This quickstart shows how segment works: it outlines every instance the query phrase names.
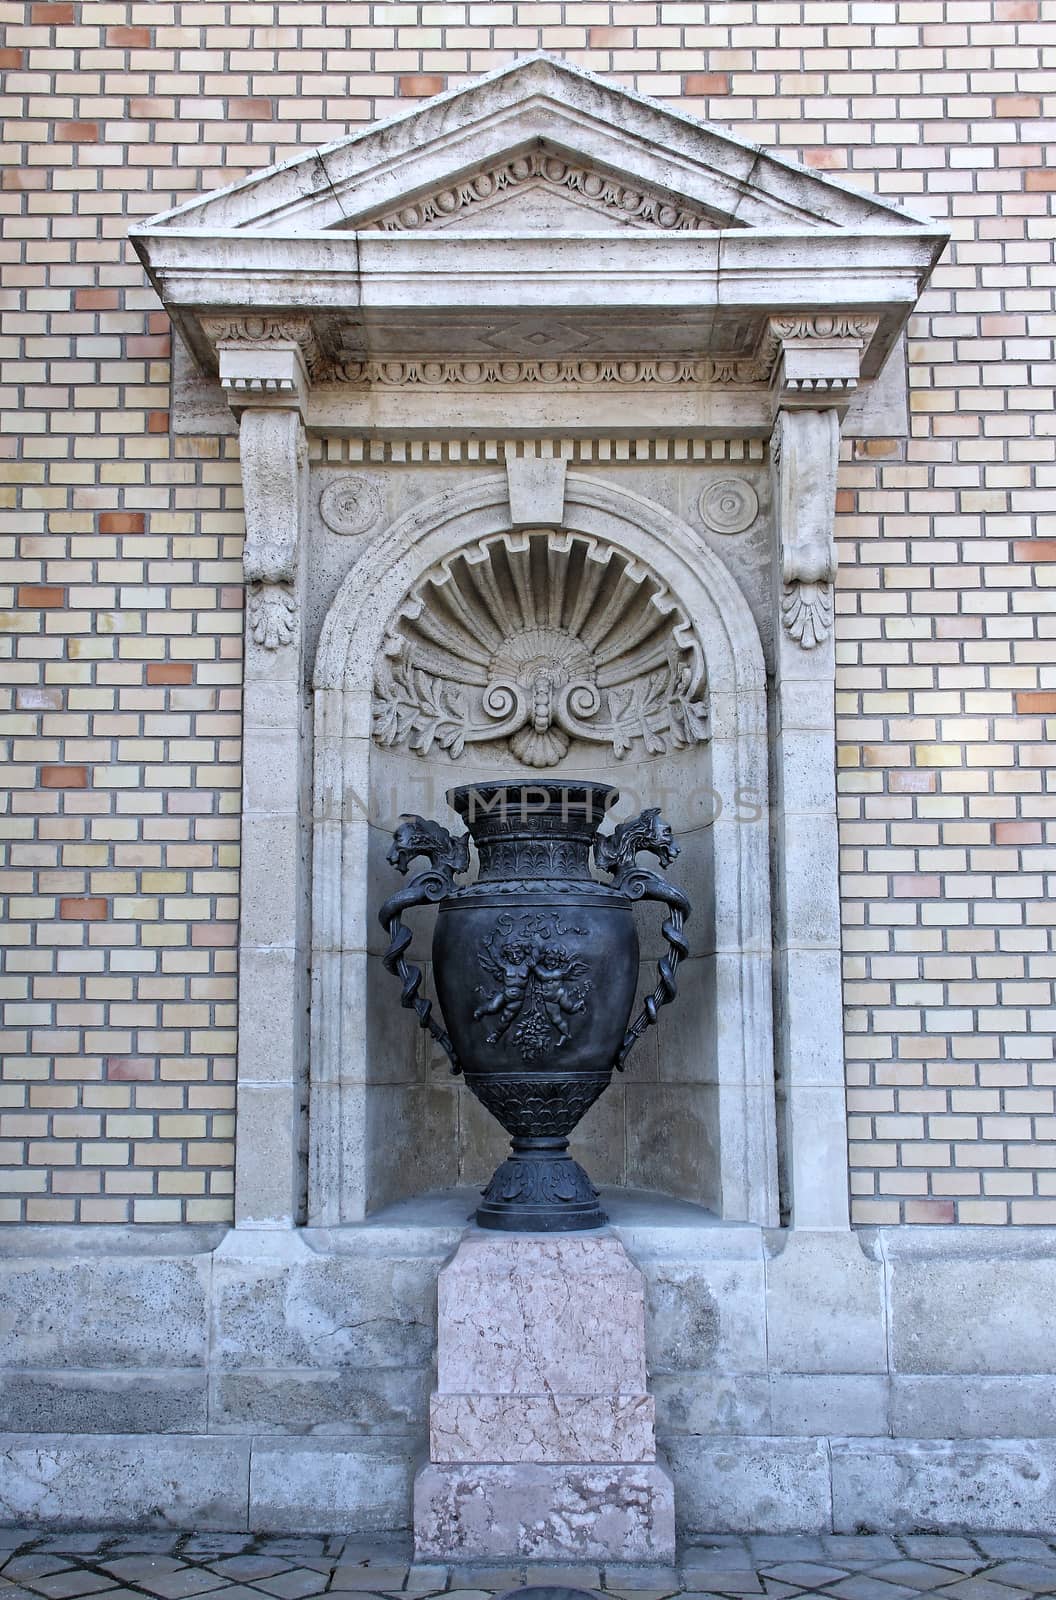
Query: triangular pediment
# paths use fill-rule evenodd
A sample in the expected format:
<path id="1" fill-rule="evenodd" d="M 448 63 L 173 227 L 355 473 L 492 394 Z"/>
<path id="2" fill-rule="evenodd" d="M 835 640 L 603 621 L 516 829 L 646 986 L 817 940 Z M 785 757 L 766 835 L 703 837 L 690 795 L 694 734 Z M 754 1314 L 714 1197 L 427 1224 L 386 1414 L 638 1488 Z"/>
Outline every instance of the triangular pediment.
<path id="1" fill-rule="evenodd" d="M 805 231 L 920 226 L 910 214 L 766 151 L 716 126 L 708 125 L 545 55 L 536 55 L 290 162 L 271 168 L 153 219 L 144 227 L 196 231 L 236 230 L 288 237 L 323 232 L 587 233 L 638 230 L 709 232 L 720 230 Z"/>

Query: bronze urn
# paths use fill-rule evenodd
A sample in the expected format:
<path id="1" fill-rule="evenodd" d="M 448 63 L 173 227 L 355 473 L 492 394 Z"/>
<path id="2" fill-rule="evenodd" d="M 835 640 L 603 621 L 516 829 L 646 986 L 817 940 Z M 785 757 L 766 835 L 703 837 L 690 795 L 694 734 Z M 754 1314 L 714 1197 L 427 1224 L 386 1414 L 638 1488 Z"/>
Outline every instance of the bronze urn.
<path id="1" fill-rule="evenodd" d="M 568 1155 L 568 1136 L 624 1063 L 632 1046 L 676 992 L 676 968 L 687 950 L 681 929 L 690 909 L 686 896 L 659 873 L 636 865 L 637 854 L 650 853 L 664 870 L 679 851 L 655 808 L 602 835 L 599 827 L 620 796 L 613 786 L 564 781 L 485 783 L 453 789 L 446 798 L 469 830 L 455 838 L 439 824 L 412 815 L 401 820 L 387 859 L 403 874 L 418 855 L 431 865 L 388 899 L 378 915 L 390 939 L 384 965 L 402 981 L 401 1004 L 414 1009 L 476 1096 L 512 1136 L 512 1151 L 488 1183 L 475 1219 L 483 1228 L 553 1232 L 601 1227 L 606 1219 L 588 1174 Z M 639 976 L 639 948 L 632 907 L 641 898 L 664 903 L 667 952 L 660 961 L 657 982 L 633 1024 L 629 1022 Z M 409 907 L 431 902 L 438 904 L 432 954 L 435 985 L 446 1028 L 439 1026 L 421 989 L 421 970 L 406 959 L 412 935 L 401 919 Z M 469 867 L 469 837 L 477 848 L 480 872 L 473 883 L 455 882 Z M 590 854 L 610 880 L 601 882 L 590 871 Z"/>

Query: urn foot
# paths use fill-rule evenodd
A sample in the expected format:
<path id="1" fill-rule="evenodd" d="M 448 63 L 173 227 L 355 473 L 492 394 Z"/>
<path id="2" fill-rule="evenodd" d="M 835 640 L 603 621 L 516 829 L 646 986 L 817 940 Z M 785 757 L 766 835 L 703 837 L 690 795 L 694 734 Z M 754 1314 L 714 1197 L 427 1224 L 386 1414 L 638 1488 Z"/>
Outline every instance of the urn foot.
<path id="1" fill-rule="evenodd" d="M 558 1232 L 587 1230 L 604 1226 L 608 1220 L 598 1203 L 598 1192 L 581 1166 L 568 1155 L 568 1139 L 561 1137 L 514 1137 L 511 1155 L 499 1166 L 483 1193 L 483 1200 L 476 1213 L 477 1224 L 484 1229 L 521 1232 Z"/>

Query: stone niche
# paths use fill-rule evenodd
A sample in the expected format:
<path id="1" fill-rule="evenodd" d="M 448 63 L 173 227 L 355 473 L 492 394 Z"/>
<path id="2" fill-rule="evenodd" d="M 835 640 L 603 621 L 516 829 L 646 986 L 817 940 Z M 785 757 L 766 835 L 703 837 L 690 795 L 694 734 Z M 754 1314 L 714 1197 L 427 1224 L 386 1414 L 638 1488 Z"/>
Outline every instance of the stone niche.
<path id="1" fill-rule="evenodd" d="M 205 430 L 224 404 L 239 429 L 247 531 L 245 754 L 236 1209 L 240 1228 L 349 1225 L 412 1195 L 482 1181 L 506 1141 L 435 1056 L 382 966 L 376 910 L 396 881 L 384 857 L 400 811 L 453 821 L 443 791 L 474 779 L 574 774 L 620 786 L 620 814 L 658 804 L 684 847 L 674 871 L 694 904 L 681 996 L 579 1129 L 580 1153 L 600 1181 L 689 1199 L 724 1221 L 845 1229 L 847 1198 L 833 734 L 834 493 L 841 432 L 890 431 L 902 333 L 945 237 L 909 214 L 540 55 L 314 153 L 153 219 L 132 236 L 188 353 L 180 394 Z M 642 914 L 643 986 L 651 984 L 660 931 Z M 413 949 L 427 957 L 431 927 L 419 916 Z"/>

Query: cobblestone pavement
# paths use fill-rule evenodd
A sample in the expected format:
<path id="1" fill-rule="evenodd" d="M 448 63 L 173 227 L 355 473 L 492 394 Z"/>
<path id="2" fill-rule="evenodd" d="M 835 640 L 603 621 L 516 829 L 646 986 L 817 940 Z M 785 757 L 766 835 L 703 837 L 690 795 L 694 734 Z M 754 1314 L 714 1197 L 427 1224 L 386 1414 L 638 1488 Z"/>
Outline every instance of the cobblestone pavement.
<path id="1" fill-rule="evenodd" d="M 839 1600 L 910 1600 L 923 1594 L 939 1600 L 1022 1600 L 1056 1594 L 1056 1536 L 922 1535 L 711 1537 L 686 1547 L 676 1566 L 512 1565 L 413 1563 L 407 1537 L 283 1537 L 234 1534 L 112 1530 L 61 1534 L 44 1530 L 0 1529 L 0 1600 L 70 1600 L 98 1596 L 113 1600 L 185 1600 L 216 1596 L 218 1600 L 314 1600 L 315 1596 L 444 1595 L 446 1600 L 482 1600 L 524 1584 L 555 1584 L 598 1591 L 627 1600 L 662 1600 L 678 1594 L 688 1600 L 793 1599 L 798 1596 L 832 1596 Z"/>

